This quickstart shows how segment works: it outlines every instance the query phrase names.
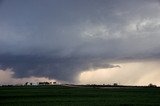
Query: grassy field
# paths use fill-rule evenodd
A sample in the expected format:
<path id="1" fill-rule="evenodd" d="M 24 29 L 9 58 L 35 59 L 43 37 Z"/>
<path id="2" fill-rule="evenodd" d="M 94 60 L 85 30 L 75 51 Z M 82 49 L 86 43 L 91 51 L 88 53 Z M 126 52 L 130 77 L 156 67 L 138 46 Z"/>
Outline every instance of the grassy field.
<path id="1" fill-rule="evenodd" d="M 0 87 L 0 106 L 108 106 L 106 105 L 115 106 L 159 106 L 160 104 L 160 88 L 105 88 L 107 89 L 95 88 L 75 87 L 55 86 L 23 86 L 19 87 L 13 86 L 15 87 Z"/>

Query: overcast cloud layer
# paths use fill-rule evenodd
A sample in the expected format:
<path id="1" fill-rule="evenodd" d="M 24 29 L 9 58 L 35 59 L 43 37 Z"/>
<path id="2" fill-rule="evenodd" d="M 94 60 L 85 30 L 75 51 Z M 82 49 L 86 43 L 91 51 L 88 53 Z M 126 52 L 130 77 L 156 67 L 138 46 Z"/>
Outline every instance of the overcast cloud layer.
<path id="1" fill-rule="evenodd" d="M 117 65 L 112 65 L 120 61 L 140 60 L 159 59 L 160 57 L 160 2 L 157 0 L 76 0 L 16 0 L 1 0 L 0 3 L 0 68 L 4 70 L 9 68 L 15 72 L 15 77 L 28 77 L 32 76 L 41 77 L 47 77 L 70 82 L 76 81 L 77 75 L 85 70 L 93 69 L 110 68 L 121 67 Z"/>

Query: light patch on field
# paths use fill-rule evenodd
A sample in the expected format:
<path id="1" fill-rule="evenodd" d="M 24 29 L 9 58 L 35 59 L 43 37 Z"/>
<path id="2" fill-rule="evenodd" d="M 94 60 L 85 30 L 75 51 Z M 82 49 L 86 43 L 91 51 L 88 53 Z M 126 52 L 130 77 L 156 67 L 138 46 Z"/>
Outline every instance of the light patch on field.
<path id="1" fill-rule="evenodd" d="M 9 84 L 16 85 L 23 85 L 27 82 L 35 84 L 34 85 L 38 84 L 38 82 L 54 82 L 57 80 L 47 78 L 45 77 L 34 77 L 34 76 L 27 78 L 15 78 L 13 77 L 14 73 L 11 69 L 7 69 L 5 70 L 0 70 L 0 85 L 11 85 Z"/>
<path id="2" fill-rule="evenodd" d="M 155 84 L 159 86 L 160 86 L 160 78 L 159 61 L 150 62 L 146 62 L 142 61 L 141 62 L 137 62 L 123 63 L 119 64 L 120 66 L 120 68 L 116 67 L 117 68 L 100 69 L 96 70 L 90 70 L 82 72 L 79 77 L 79 80 L 81 84 L 111 84 L 116 83 L 124 85 L 148 85 L 150 83 Z"/>

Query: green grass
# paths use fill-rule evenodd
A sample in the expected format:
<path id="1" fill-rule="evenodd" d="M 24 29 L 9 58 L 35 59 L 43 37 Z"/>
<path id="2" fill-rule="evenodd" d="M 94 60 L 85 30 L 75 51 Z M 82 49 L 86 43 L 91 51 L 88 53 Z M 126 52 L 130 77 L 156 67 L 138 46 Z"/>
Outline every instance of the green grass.
<path id="1" fill-rule="evenodd" d="M 0 87 L 0 106 L 107 106 L 105 105 L 114 106 L 159 106 L 160 104 L 160 88 L 122 88 L 110 89 L 90 88 L 75 88 L 59 86 L 24 86 L 18 87 Z"/>

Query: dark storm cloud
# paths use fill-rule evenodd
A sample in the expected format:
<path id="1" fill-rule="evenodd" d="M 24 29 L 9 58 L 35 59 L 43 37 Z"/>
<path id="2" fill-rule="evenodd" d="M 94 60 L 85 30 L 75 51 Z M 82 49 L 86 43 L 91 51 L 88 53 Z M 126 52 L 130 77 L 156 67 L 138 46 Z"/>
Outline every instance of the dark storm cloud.
<path id="1" fill-rule="evenodd" d="M 63 80 L 72 82 L 76 80 L 77 75 L 81 72 L 85 70 L 89 70 L 90 68 L 94 69 L 103 68 L 108 68 L 121 67 L 117 65 L 112 65 L 101 62 L 103 61 L 92 59 L 93 58 L 75 57 L 62 57 L 64 58 L 58 57 L 49 57 L 51 58 L 46 57 L 31 55 L 10 55 L 6 54 L 4 55 L 0 55 L 1 60 L 0 61 L 1 65 L 1 69 L 5 69 L 10 68 L 16 73 L 15 77 L 26 77 L 33 76 L 44 77 L 54 78 L 60 80 L 64 79 Z"/>
<path id="2" fill-rule="evenodd" d="M 72 81 L 76 78 L 79 73 L 83 71 L 92 69 L 94 70 L 102 68 L 116 68 L 121 66 L 111 64 L 119 60 L 140 59 L 159 58 L 160 51 L 159 50 L 160 45 L 159 41 L 160 37 L 160 15 L 158 13 L 160 9 L 158 1 L 154 1 L 134 0 L 130 1 L 124 0 L 120 1 L 114 0 L 82 0 L 78 1 L 70 0 L 45 0 L 18 0 L 10 1 L 6 0 L 1 3 L 0 16 L 0 65 L 2 69 L 12 68 L 16 77 L 44 76 L 61 80 Z"/>

